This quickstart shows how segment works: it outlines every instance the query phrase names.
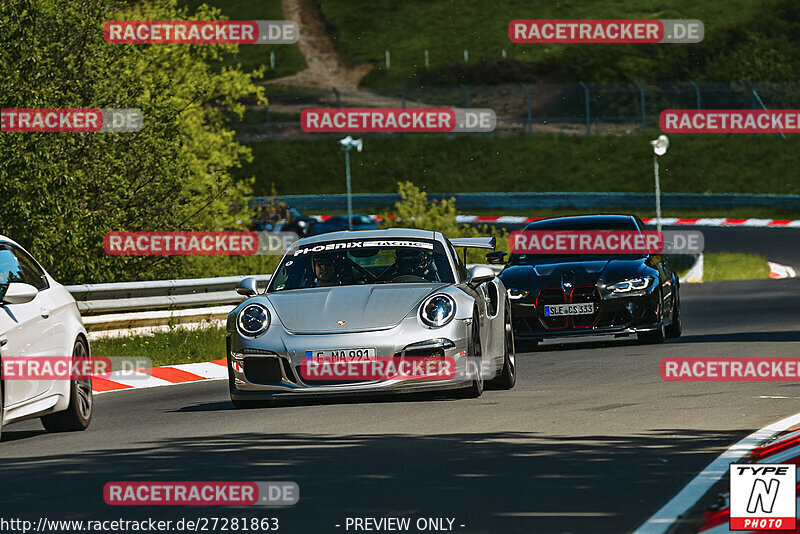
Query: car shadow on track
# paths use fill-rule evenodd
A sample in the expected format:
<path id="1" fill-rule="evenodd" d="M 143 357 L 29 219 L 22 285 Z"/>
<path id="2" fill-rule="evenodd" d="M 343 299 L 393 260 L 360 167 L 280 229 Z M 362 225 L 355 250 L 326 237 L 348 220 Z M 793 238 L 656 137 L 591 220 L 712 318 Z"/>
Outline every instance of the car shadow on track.
<path id="1" fill-rule="evenodd" d="M 549 341 L 544 343 L 540 343 L 533 351 L 518 352 L 518 355 L 533 354 L 540 352 L 548 352 L 566 350 L 593 349 L 600 348 L 614 347 L 635 346 L 639 344 L 635 336 L 624 338 L 612 338 L 596 339 L 589 341 Z"/>
<path id="2" fill-rule="evenodd" d="M 3 459 L 0 475 L 9 491 L 4 498 L 4 507 L 22 517 L 40 514 L 46 502 L 48 518 L 153 518 L 171 519 L 197 515 L 280 517 L 282 532 L 334 532 L 346 517 L 409 516 L 454 517 L 464 533 L 597 532 L 626 532 L 636 528 L 721 451 L 743 435 L 740 431 L 680 429 L 654 429 L 631 435 L 558 436 L 532 432 L 461 432 L 426 435 L 402 434 L 341 434 L 248 432 L 206 435 L 199 429 L 197 435 L 154 439 L 145 438 L 116 449 L 99 446 L 76 455 L 71 449 L 55 454 Z M 231 507 L 107 506 L 103 500 L 103 485 L 114 480 L 145 481 L 152 480 L 295 481 L 300 487 L 300 503 L 289 508 Z"/>
<path id="3" fill-rule="evenodd" d="M 1 441 L 4 443 L 33 437 L 41 435 L 48 434 L 48 432 L 43 429 L 41 430 L 28 430 L 20 431 L 8 430 L 4 429 L 2 433 L 2 437 Z"/>
<path id="4" fill-rule="evenodd" d="M 284 398 L 275 401 L 269 406 L 265 403 L 261 405 L 256 404 L 251 407 L 237 409 L 228 401 L 201 403 L 182 407 L 176 410 L 170 410 L 169 413 L 193 412 L 206 412 L 231 410 L 242 411 L 264 409 L 278 409 L 282 407 L 296 407 L 341 404 L 369 404 L 411 402 L 454 401 L 460 400 L 453 396 L 448 396 L 443 392 L 424 392 L 422 393 L 390 394 L 383 394 L 366 396 L 303 398 Z"/>
<path id="5" fill-rule="evenodd" d="M 728 342 L 733 343 L 756 342 L 800 342 L 800 331 L 771 331 L 769 332 L 740 332 L 713 334 L 691 335 L 686 335 L 672 341 L 678 343 L 697 343 L 706 342 L 721 343 Z"/>

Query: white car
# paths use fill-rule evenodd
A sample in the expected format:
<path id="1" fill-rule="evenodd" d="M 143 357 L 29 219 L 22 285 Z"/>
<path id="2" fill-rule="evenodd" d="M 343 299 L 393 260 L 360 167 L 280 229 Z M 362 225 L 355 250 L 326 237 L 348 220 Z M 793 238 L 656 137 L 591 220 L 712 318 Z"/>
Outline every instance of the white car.
<path id="1" fill-rule="evenodd" d="M 4 358 L 17 360 L 21 358 L 56 357 L 89 358 L 88 338 L 75 301 L 67 290 L 57 282 L 17 243 L 0 234 L 0 365 Z M 45 429 L 52 432 L 80 430 L 87 428 L 91 420 L 93 404 L 91 378 L 83 380 L 0 379 L 0 432 L 4 424 L 40 417 Z"/>

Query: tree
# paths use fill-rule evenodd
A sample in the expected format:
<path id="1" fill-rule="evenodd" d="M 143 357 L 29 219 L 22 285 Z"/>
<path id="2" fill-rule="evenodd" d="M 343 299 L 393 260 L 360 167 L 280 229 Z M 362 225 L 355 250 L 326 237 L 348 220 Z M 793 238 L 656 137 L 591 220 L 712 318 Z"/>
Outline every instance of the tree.
<path id="1" fill-rule="evenodd" d="M 253 84 L 262 71 L 246 74 L 235 67 L 212 67 L 222 54 L 237 51 L 236 45 L 110 45 L 103 40 L 103 25 L 107 20 L 128 19 L 170 20 L 175 19 L 219 20 L 219 11 L 203 5 L 192 17 L 173 0 L 161 0 L 134 6 L 119 0 L 83 0 L 75 3 L 56 0 L 11 0 L 0 3 L 0 92 L 3 108 L 140 108 L 144 116 L 144 129 L 135 133 L 0 133 L 0 232 L 26 245 L 56 277 L 68 283 L 98 282 L 180 276 L 210 266 L 209 259 L 156 256 L 130 257 L 105 255 L 102 246 L 103 236 L 110 231 L 241 229 L 251 219 L 245 201 L 250 195 L 250 180 L 234 182 L 229 170 L 251 159 L 250 149 L 234 142 L 233 132 L 225 127 L 224 109 L 242 116 L 245 100 L 266 104 L 262 89 Z M 217 265 L 233 265 L 237 261 L 230 259 Z"/>

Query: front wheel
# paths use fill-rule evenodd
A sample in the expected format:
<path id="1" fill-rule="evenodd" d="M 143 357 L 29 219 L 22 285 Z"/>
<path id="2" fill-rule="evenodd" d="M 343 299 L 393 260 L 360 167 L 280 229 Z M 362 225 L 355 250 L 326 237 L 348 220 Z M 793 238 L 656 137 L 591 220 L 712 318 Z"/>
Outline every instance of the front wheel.
<path id="1" fill-rule="evenodd" d="M 476 398 L 481 396 L 484 390 L 484 380 L 482 374 L 481 364 L 482 360 L 482 352 L 480 338 L 480 326 L 478 313 L 476 311 L 473 315 L 470 339 L 470 350 L 468 351 L 467 366 L 467 373 L 475 375 L 472 381 L 468 387 L 459 392 L 462 397 L 469 398 Z"/>
<path id="2" fill-rule="evenodd" d="M 667 338 L 677 338 L 681 336 L 682 331 L 682 327 L 681 306 L 679 293 L 676 293 L 675 303 L 673 307 L 672 319 L 672 323 L 666 328 L 665 333 Z"/>
<path id="3" fill-rule="evenodd" d="M 41 417 L 42 426 L 49 432 L 61 432 L 85 430 L 90 425 L 93 409 L 93 400 L 91 378 L 71 380 L 70 387 L 70 397 L 68 406 L 66 410 Z M 75 343 L 73 351 L 73 359 L 89 359 L 89 348 L 84 340 L 78 339 Z"/>
<path id="4" fill-rule="evenodd" d="M 504 326 L 505 331 L 504 336 L 504 365 L 500 376 L 492 380 L 490 384 L 493 388 L 502 389 L 509 389 L 513 388 L 516 382 L 516 366 L 515 349 L 513 331 L 509 313 L 507 308 L 505 315 Z"/>

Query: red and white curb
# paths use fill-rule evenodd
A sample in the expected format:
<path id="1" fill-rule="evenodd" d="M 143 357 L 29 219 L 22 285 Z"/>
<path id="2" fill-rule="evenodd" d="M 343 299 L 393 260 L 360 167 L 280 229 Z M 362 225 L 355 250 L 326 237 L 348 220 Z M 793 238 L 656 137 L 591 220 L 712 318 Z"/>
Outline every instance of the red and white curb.
<path id="1" fill-rule="evenodd" d="M 665 218 L 660 219 L 662 226 L 693 226 L 716 227 L 779 227 L 800 228 L 800 220 L 780 220 L 751 218 L 747 219 L 721 218 Z M 485 216 L 462 215 L 456 217 L 458 223 L 515 223 L 519 224 L 531 222 L 543 219 L 542 217 L 502 216 L 497 217 Z M 644 218 L 643 223 L 650 225 L 658 224 L 658 218 Z"/>
<path id="2" fill-rule="evenodd" d="M 702 283 L 704 275 L 704 255 L 701 253 L 698 257 L 695 263 L 684 276 L 680 278 L 680 282 L 693 283 Z"/>
<path id="3" fill-rule="evenodd" d="M 92 390 L 95 395 L 115 391 L 165 386 L 210 379 L 228 379 L 226 358 L 209 362 L 172 365 L 152 368 L 149 373 L 125 372 L 116 371 L 111 373 L 92 377 Z"/>
<path id="4" fill-rule="evenodd" d="M 714 227 L 757 227 L 780 228 L 800 228 L 800 220 L 783 220 L 751 218 L 746 219 L 728 218 L 662 218 L 660 223 L 664 226 L 691 226 Z M 506 216 L 493 216 L 459 215 L 455 217 L 458 223 L 497 223 L 524 224 L 546 218 L 544 217 Z M 645 224 L 654 225 L 658 223 L 658 218 L 644 218 Z M 313 218 L 324 222 L 332 217 L 328 215 L 323 216 L 317 215 Z M 378 215 L 368 215 L 374 221 L 379 221 L 383 218 Z"/>
<path id="5" fill-rule="evenodd" d="M 762 444 L 754 449 L 752 453 L 747 459 L 746 463 L 800 464 L 800 430 L 796 429 L 780 437 Z M 702 522 L 699 532 L 706 534 L 715 534 L 730 533 L 729 524 L 730 502 L 729 487 L 720 496 L 721 505 L 704 513 Z M 742 532 L 738 530 L 733 532 Z"/>
<path id="6" fill-rule="evenodd" d="M 800 463 L 800 418 L 800 414 L 796 414 L 766 427 L 751 434 L 732 446 L 713 461 L 674 497 L 634 532 L 634 534 L 660 534 L 665 532 L 682 517 L 719 481 L 728 475 L 731 463 Z M 699 531 L 705 534 L 729 533 L 727 498 L 723 495 L 726 504 L 719 509 L 707 511 L 704 515 Z M 776 439 L 774 437 L 791 430 L 791 432 Z"/>
<path id="7" fill-rule="evenodd" d="M 791 267 L 772 262 L 768 262 L 770 270 L 769 277 L 773 279 L 793 278 L 796 277 L 796 271 Z"/>

